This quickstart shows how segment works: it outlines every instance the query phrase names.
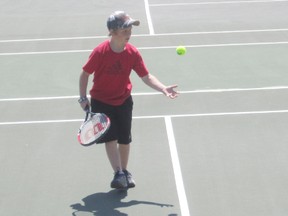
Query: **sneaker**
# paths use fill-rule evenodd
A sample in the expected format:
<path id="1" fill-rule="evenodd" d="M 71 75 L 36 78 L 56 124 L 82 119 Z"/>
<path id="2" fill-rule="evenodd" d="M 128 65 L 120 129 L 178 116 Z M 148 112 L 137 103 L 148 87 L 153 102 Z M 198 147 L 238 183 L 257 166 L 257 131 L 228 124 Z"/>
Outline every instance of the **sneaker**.
<path id="1" fill-rule="evenodd" d="M 120 189 L 127 188 L 127 180 L 125 174 L 123 172 L 117 171 L 115 174 L 113 179 L 111 183 L 111 188 Z"/>
<path id="2" fill-rule="evenodd" d="M 126 170 L 123 170 L 124 173 L 126 177 L 128 185 L 128 188 L 134 188 L 136 186 L 135 182 L 132 177 L 131 173 Z"/>

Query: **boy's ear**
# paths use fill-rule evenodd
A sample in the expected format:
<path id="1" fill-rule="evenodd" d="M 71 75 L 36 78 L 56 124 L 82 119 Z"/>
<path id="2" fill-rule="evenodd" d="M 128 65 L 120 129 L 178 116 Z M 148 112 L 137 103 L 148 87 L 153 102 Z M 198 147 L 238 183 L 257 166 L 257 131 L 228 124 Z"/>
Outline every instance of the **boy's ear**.
<path id="1" fill-rule="evenodd" d="M 117 29 L 113 29 L 109 30 L 109 36 L 116 35 L 117 33 Z"/>

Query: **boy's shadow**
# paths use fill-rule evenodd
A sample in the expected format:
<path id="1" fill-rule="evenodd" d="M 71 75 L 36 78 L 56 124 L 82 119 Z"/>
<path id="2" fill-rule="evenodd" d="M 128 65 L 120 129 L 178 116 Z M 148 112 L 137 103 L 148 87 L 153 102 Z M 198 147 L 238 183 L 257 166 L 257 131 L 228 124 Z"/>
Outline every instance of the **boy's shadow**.
<path id="1" fill-rule="evenodd" d="M 82 213 L 88 213 L 89 215 L 100 216 L 126 216 L 129 214 L 122 213 L 115 208 L 119 208 L 128 207 L 130 206 L 139 204 L 154 205 L 162 207 L 172 207 L 173 205 L 157 203 L 153 202 L 132 200 L 128 202 L 122 202 L 121 200 L 125 198 L 127 195 L 127 191 L 125 190 L 112 190 L 106 193 L 96 193 L 88 196 L 82 199 L 84 205 L 80 204 L 81 203 L 72 204 L 71 207 L 75 210 L 77 210 L 71 215 L 75 216 L 79 216 L 84 214 Z"/>

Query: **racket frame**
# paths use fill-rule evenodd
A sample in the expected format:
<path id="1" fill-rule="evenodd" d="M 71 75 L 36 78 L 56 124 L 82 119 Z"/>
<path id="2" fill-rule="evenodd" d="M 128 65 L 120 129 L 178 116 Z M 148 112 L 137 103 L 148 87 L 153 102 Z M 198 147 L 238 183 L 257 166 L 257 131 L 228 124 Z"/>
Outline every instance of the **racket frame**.
<path id="1" fill-rule="evenodd" d="M 90 112 L 90 110 L 89 109 L 85 109 L 86 113 L 84 122 L 81 125 L 78 131 L 78 136 L 77 134 L 78 142 L 83 146 L 88 146 L 92 145 L 96 143 L 106 134 L 110 127 L 111 123 L 110 119 L 106 114 L 102 113 L 96 113 Z M 96 124 L 93 124 L 93 130 L 91 127 L 91 131 L 92 129 L 95 136 L 97 133 L 101 133 L 99 137 L 88 143 L 83 143 L 81 139 L 81 133 L 86 124 L 95 116 L 100 116 L 96 118 L 103 118 L 107 121 L 104 127 L 101 122 L 101 119 L 100 119 L 100 123 Z M 100 131 L 104 128 L 104 132 L 98 132 Z"/>

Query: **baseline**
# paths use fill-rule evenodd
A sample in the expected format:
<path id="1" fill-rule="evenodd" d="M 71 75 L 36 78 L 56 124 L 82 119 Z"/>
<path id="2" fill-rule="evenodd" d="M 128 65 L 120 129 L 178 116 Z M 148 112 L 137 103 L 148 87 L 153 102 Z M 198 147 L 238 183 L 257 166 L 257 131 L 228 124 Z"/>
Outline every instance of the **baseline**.
<path id="1" fill-rule="evenodd" d="M 254 46 L 273 45 L 279 45 L 288 44 L 288 41 L 280 41 L 278 42 L 265 42 L 245 43 L 234 43 L 212 44 L 192 45 L 185 45 L 186 48 L 200 48 L 219 47 L 224 47 L 243 46 Z M 7 53 L 0 53 L 0 56 L 6 56 L 25 55 L 32 55 L 51 54 L 57 54 L 76 53 L 85 53 L 93 51 L 91 50 L 61 50 L 59 51 L 53 51 L 27 52 Z M 141 47 L 137 48 L 140 50 L 146 50 L 165 49 L 174 49 L 178 47 L 178 45 L 173 45 L 175 46 L 169 46 Z"/>
<path id="2" fill-rule="evenodd" d="M 155 34 L 155 33 L 152 34 L 153 30 L 150 34 L 138 34 L 132 35 L 132 38 L 137 37 L 147 37 L 172 36 L 191 35 L 195 35 L 216 34 L 231 34 L 246 33 L 277 32 L 283 32 L 288 31 L 288 29 L 286 28 L 283 28 L 279 29 L 253 29 L 245 30 L 215 31 L 211 31 L 195 32 L 191 32 L 171 33 L 159 33 Z M 101 39 L 105 39 L 108 37 L 106 36 L 84 36 L 80 37 L 68 37 L 50 38 L 46 38 L 26 39 L 20 39 L 0 40 L 0 43 L 11 43 L 32 42 L 51 41 L 55 41 L 76 40 L 82 40 Z"/>
<path id="3" fill-rule="evenodd" d="M 254 115 L 261 114 L 259 115 L 268 114 L 275 114 L 288 113 L 288 110 L 269 110 L 267 111 L 259 111 L 239 112 L 229 112 L 209 113 L 189 114 L 168 115 L 164 115 L 144 116 L 136 116 L 132 118 L 135 119 L 145 119 L 164 118 L 168 118 L 166 117 L 172 118 L 176 118 L 195 117 L 200 117 L 219 116 L 239 115 Z M 31 124 L 38 124 L 57 123 L 77 122 L 80 122 L 84 120 L 82 119 L 67 119 L 65 120 L 49 120 L 29 121 L 1 122 L 0 121 L 0 126 L 3 125 L 12 125 Z"/>
<path id="4" fill-rule="evenodd" d="M 228 92 L 232 92 L 251 91 L 256 91 L 275 90 L 283 90 L 288 89 L 288 86 L 273 86 L 269 87 L 251 88 L 241 88 L 221 89 L 213 89 L 199 90 L 183 91 L 179 91 L 180 94 L 185 94 L 204 93 L 209 93 Z M 44 97 L 37 97 L 17 98 L 5 98 L 0 99 L 0 102 L 24 101 L 28 101 L 47 100 L 54 100 L 71 99 L 75 99 L 79 98 L 78 94 L 73 96 L 64 96 Z M 162 93 L 158 92 L 145 92 L 141 93 L 132 93 L 132 96 L 141 96 L 158 95 L 162 95 Z M 90 95 L 87 97 L 90 98 Z"/>

